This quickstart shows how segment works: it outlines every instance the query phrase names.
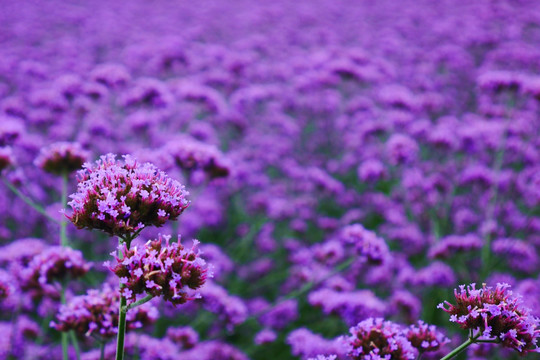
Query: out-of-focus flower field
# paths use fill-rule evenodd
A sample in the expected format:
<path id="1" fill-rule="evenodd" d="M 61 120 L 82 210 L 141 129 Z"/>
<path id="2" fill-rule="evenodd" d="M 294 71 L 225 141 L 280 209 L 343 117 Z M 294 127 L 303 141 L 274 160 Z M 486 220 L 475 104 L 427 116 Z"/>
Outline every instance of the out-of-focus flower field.
<path id="1" fill-rule="evenodd" d="M 387 0 L 369 1 L 332 0 L 52 1 L 1 1 L 0 16 L 0 359 L 118 359 L 117 336 L 125 320 L 125 359 L 156 360 L 310 360 L 441 359 L 466 340 L 471 343 L 456 359 L 492 359 L 537 358 L 540 321 L 540 0 Z"/>

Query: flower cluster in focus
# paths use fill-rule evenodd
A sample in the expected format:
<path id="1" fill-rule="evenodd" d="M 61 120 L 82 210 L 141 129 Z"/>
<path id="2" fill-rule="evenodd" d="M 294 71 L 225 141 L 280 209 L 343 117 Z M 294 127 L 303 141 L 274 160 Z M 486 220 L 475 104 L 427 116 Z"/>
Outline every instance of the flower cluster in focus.
<path id="1" fill-rule="evenodd" d="M 119 237 L 129 236 L 149 225 L 160 227 L 168 220 L 175 220 L 190 205 L 186 198 L 188 194 L 183 185 L 169 177 L 150 163 L 141 164 L 128 155 L 124 155 L 124 161 L 118 161 L 113 153 L 102 156 L 94 165 L 85 164 L 83 169 L 78 173 L 79 179 L 77 192 L 71 196 L 73 200 L 68 203 L 73 209 L 73 214 L 68 217 L 79 229 L 98 229 Z"/>
<path id="2" fill-rule="evenodd" d="M 155 297 L 163 296 L 164 300 L 169 301 L 176 305 L 195 299 L 199 295 L 190 291 L 198 289 L 205 283 L 208 273 L 206 263 L 200 256 L 200 252 L 197 248 L 198 240 L 193 240 L 193 246 L 189 249 L 185 248 L 180 242 L 170 242 L 170 236 L 163 236 L 165 243 L 162 242 L 162 235 L 158 239 L 149 241 L 141 247 L 135 247 L 129 250 L 125 243 L 120 249 L 123 255 L 122 259 L 116 256 L 117 264 L 110 269 L 118 276 L 123 287 L 122 294 L 127 299 L 128 303 L 136 301 L 136 295 L 147 293 Z"/>
<path id="3" fill-rule="evenodd" d="M 431 352 L 437 350 L 450 341 L 432 325 L 428 325 L 420 321 L 416 324 L 406 328 L 390 321 L 385 321 L 381 318 L 368 318 L 349 330 L 351 335 L 345 339 L 349 351 L 348 354 L 352 359 L 365 360 L 391 359 L 396 360 L 415 359 L 419 353 Z"/>
<path id="4" fill-rule="evenodd" d="M 516 350 L 521 353 L 540 352 L 537 342 L 540 337 L 540 320 L 529 313 L 529 309 L 522 306 L 520 297 L 514 296 L 508 284 L 498 283 L 495 288 L 483 284 L 482 288 L 477 290 L 474 283 L 468 286 L 462 285 L 454 291 L 456 301 L 455 305 L 447 301 L 437 306 L 451 315 L 450 321 L 458 323 L 462 329 L 479 330 L 483 338 L 496 340 L 501 342 L 503 346 Z"/>

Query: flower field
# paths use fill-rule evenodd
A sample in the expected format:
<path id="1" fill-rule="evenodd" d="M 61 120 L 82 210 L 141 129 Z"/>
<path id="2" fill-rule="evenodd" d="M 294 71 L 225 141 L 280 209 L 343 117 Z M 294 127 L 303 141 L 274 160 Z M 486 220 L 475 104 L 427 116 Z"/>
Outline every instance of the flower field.
<path id="1" fill-rule="evenodd" d="M 0 246 L 0 360 L 292 360 L 539 359 L 540 350 L 540 13 L 539 0 L 459 0 L 163 1 L 4 1 L 0 8 Z"/>

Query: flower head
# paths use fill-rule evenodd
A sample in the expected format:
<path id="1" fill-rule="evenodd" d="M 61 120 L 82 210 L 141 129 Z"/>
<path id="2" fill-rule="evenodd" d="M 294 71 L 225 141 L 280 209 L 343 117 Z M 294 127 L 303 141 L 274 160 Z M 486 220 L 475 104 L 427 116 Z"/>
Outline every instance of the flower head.
<path id="1" fill-rule="evenodd" d="M 421 353 L 426 352 L 437 351 L 442 346 L 451 341 L 447 338 L 440 332 L 437 329 L 434 325 L 429 325 L 420 320 L 415 324 L 411 325 L 409 328 L 405 329 L 404 333 L 407 338 L 414 348 L 415 348 Z"/>
<path id="2" fill-rule="evenodd" d="M 35 165 L 50 173 L 57 175 L 68 174 L 81 168 L 81 166 L 89 159 L 89 153 L 81 148 L 80 144 L 76 143 L 62 142 L 54 143 L 42 149 L 35 161 Z"/>
<path id="3" fill-rule="evenodd" d="M 474 283 L 468 286 L 461 285 L 459 290 L 454 291 L 456 301 L 455 305 L 448 302 L 442 303 L 438 306 L 451 315 L 450 321 L 458 323 L 462 329 L 480 330 L 484 338 L 499 340 L 506 347 L 511 348 L 523 353 L 539 351 L 537 344 L 540 333 L 540 320 L 529 314 L 529 310 L 523 307 L 519 296 L 514 296 L 508 284 L 498 283 L 494 289 L 483 284 L 482 289 L 476 289 Z"/>
<path id="4" fill-rule="evenodd" d="M 178 166 L 188 171 L 201 169 L 211 178 L 227 177 L 230 172 L 229 165 L 222 152 L 217 147 L 197 140 L 188 136 L 184 136 L 173 142 L 168 143 L 166 147 L 167 150 L 175 160 Z"/>
<path id="5" fill-rule="evenodd" d="M 112 289 L 109 285 L 105 285 L 101 291 L 95 290 L 89 290 L 86 295 L 83 295 L 72 298 L 67 304 L 61 306 L 55 322 L 50 323 L 52 327 L 59 331 L 67 331 L 74 330 L 77 335 L 82 336 L 87 336 L 94 335 L 106 339 L 115 337 L 117 332 L 118 316 L 118 303 L 120 298 L 118 290 Z M 158 311 L 153 305 L 146 303 L 133 309 L 128 312 L 126 321 L 128 329 L 136 329 L 152 323 L 158 318 Z"/>
<path id="6" fill-rule="evenodd" d="M 124 155 L 124 161 L 118 161 L 113 153 L 102 156 L 95 164 L 85 164 L 79 174 L 79 180 L 77 192 L 70 197 L 74 199 L 68 203 L 74 209 L 73 214 L 68 218 L 79 228 L 98 229 L 123 238 L 134 234 L 146 226 L 161 226 L 168 220 L 176 220 L 181 213 L 188 207 L 189 201 L 185 198 L 188 193 L 183 185 L 169 177 L 150 163 L 141 164 L 128 155 Z"/>
<path id="7" fill-rule="evenodd" d="M 416 351 L 403 333 L 400 326 L 389 321 L 385 321 L 381 318 L 368 318 L 349 330 L 351 334 L 346 340 L 349 350 L 348 354 L 351 358 L 356 360 L 365 359 L 392 359 L 399 360 L 414 359 L 416 356 Z"/>
<path id="8" fill-rule="evenodd" d="M 0 147 L 0 173 L 5 169 L 9 167 L 14 165 L 15 161 L 11 147 L 7 146 L 5 147 Z"/>
<path id="9" fill-rule="evenodd" d="M 371 264 L 381 264 L 389 255 L 389 250 L 387 245 L 383 239 L 379 237 L 373 232 L 364 228 L 361 224 L 354 224 L 344 227 L 341 233 L 341 238 L 345 243 L 354 245 L 357 253 L 362 257 L 366 258 Z"/>
<path id="10" fill-rule="evenodd" d="M 83 276 L 90 270 L 91 264 L 85 261 L 82 252 L 67 247 L 57 246 L 46 249 L 34 257 L 23 271 L 22 276 L 22 288 L 33 293 L 33 295 L 39 297 L 47 294 L 53 296 L 57 295 L 57 290 L 55 286 L 55 282 L 60 282 L 69 277 L 76 278 Z"/>
<path id="11" fill-rule="evenodd" d="M 111 270 L 120 278 L 125 290 L 131 291 L 123 294 L 130 303 L 134 301 L 137 294 L 149 293 L 155 297 L 163 296 L 165 300 L 170 301 L 175 305 L 184 303 L 198 296 L 190 291 L 198 289 L 205 283 L 207 276 L 207 267 L 205 261 L 200 257 L 200 253 L 197 249 L 197 243 L 196 239 L 191 249 L 187 249 L 179 242 L 170 243 L 170 236 L 162 236 L 166 239 L 164 245 L 161 236 L 157 239 L 148 241 L 144 246 L 128 250 L 126 243 L 121 249 L 123 253 L 123 258 L 116 257 L 117 263 Z"/>

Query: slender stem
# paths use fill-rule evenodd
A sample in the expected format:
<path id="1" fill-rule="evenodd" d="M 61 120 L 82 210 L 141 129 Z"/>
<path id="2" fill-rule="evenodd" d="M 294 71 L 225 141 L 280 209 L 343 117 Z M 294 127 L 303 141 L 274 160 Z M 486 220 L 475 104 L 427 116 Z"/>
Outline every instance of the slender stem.
<path id="1" fill-rule="evenodd" d="M 61 199 L 61 203 L 63 209 L 67 206 L 67 191 L 68 175 L 66 174 L 62 174 L 62 182 Z M 60 237 L 61 245 L 65 247 L 66 246 L 68 246 L 67 234 L 66 229 L 67 231 L 67 223 L 64 217 L 62 217 L 62 219 L 60 223 Z"/>
<path id="2" fill-rule="evenodd" d="M 116 360 L 123 360 L 124 356 L 124 340 L 125 336 L 126 318 L 126 312 L 122 311 L 122 308 L 126 306 L 126 298 L 122 295 L 120 299 L 119 315 L 118 334 L 117 339 L 117 343 Z"/>
<path id="3" fill-rule="evenodd" d="M 447 355 L 440 359 L 443 360 L 447 360 L 451 359 L 459 354 L 464 351 L 467 347 L 476 342 L 481 333 L 478 333 L 477 335 L 473 337 L 469 337 L 466 341 L 459 346 L 453 350 Z"/>
<path id="4" fill-rule="evenodd" d="M 126 324 L 126 316 L 127 312 L 123 310 L 127 304 L 126 298 L 122 294 L 123 284 L 120 284 L 120 296 L 119 313 L 119 317 L 117 339 L 116 360 L 124 360 L 124 347 Z M 119 244 L 118 255 L 119 259 L 123 259 L 123 255 L 120 247 L 124 242 L 129 250 L 129 248 L 132 240 L 135 238 L 136 234 L 129 236 L 129 235 L 124 238 L 119 238 Z"/>
<path id="5" fill-rule="evenodd" d="M 100 360 L 105 360 L 105 343 L 106 345 L 105 341 L 102 341 L 100 345 Z"/>
<path id="6" fill-rule="evenodd" d="M 493 221 L 495 217 L 495 209 L 497 202 L 499 185 L 497 184 L 503 163 L 505 152 L 506 142 L 507 138 L 505 129 L 505 136 L 499 149 L 496 154 L 493 166 L 493 169 L 496 174 L 496 182 L 492 185 L 489 202 L 486 211 L 486 221 L 489 222 Z M 491 247 L 491 234 L 487 233 L 485 237 L 483 246 L 481 250 L 481 256 L 482 266 L 480 274 L 483 280 L 487 277 L 490 267 Z"/>
<path id="7" fill-rule="evenodd" d="M 70 330 L 69 332 L 69 336 L 73 347 L 75 351 L 76 359 L 76 360 L 80 360 L 81 356 L 80 355 L 80 350 L 77 338 L 76 337 L 74 330 Z"/>
<path id="8" fill-rule="evenodd" d="M 66 332 L 62 332 L 61 335 L 62 352 L 62 356 L 63 360 L 69 360 L 68 353 L 68 335 Z"/>
<path id="9" fill-rule="evenodd" d="M 69 344 L 68 333 L 62 331 L 61 336 L 61 342 L 62 348 L 63 360 L 68 360 L 68 348 Z M 63 283 L 62 286 L 60 293 L 61 299 L 61 303 L 64 304 L 66 303 L 65 296 L 65 291 Z"/>
<path id="10" fill-rule="evenodd" d="M 149 294 L 147 296 L 129 305 L 123 307 L 121 311 L 126 312 L 126 314 L 129 310 L 141 305 L 153 299 L 153 296 Z"/>
<path id="11" fill-rule="evenodd" d="M 48 214 L 45 209 L 44 209 L 33 201 L 33 200 L 28 197 L 18 190 L 15 186 L 5 179 L 3 178 L 2 180 L 5 185 L 16 195 L 28 205 L 51 221 L 56 223 L 60 223 L 55 219 Z"/>

